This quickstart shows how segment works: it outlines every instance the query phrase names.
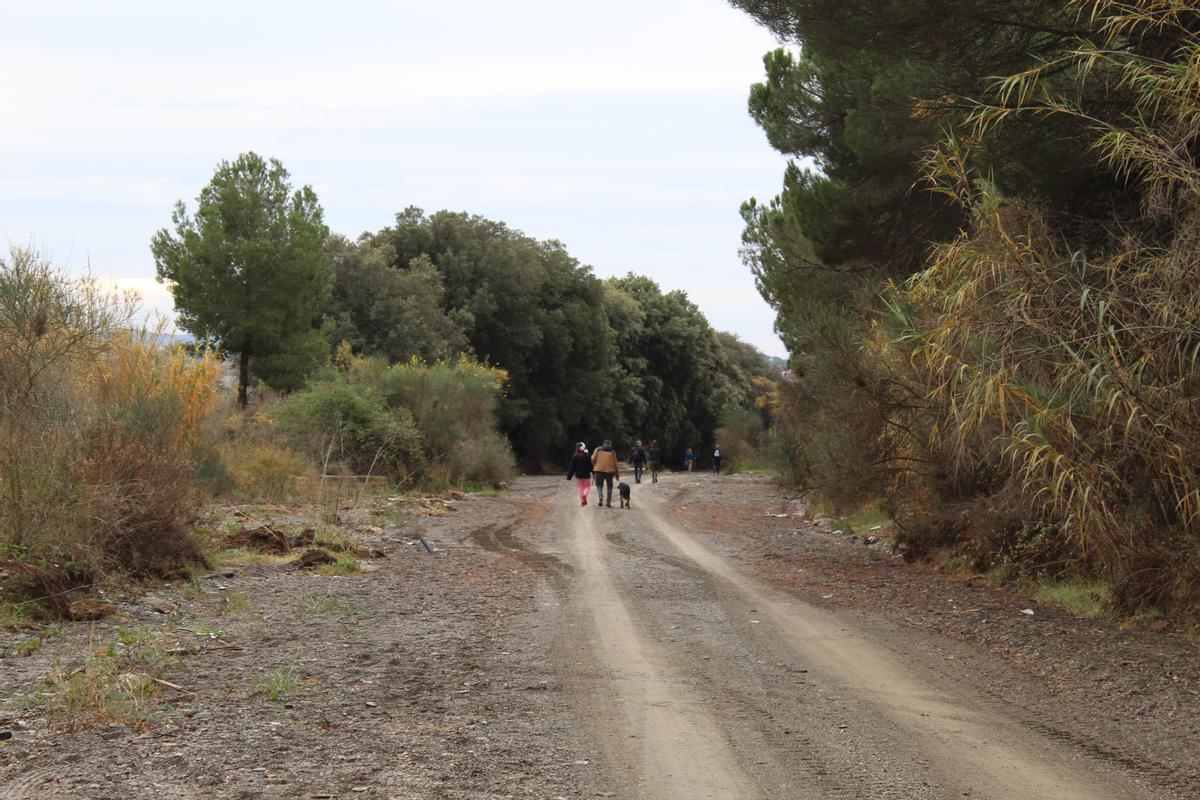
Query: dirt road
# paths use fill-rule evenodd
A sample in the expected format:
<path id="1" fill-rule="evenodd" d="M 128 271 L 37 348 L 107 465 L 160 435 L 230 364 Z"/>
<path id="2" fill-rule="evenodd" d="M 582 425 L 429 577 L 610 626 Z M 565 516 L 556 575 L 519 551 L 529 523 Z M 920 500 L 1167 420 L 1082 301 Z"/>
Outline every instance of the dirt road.
<path id="1" fill-rule="evenodd" d="M 570 497 L 556 498 L 553 531 L 580 576 L 571 597 L 571 616 L 556 651 L 564 680 L 570 684 L 611 771 L 617 796 L 644 798 L 901 798 L 934 797 L 1101 799 L 1154 797 L 1138 781 L 1057 741 L 1024 728 L 988 698 L 970 691 L 968 674 L 957 685 L 932 674 L 894 642 L 882 642 L 844 615 L 814 607 L 752 578 L 712 551 L 668 512 L 669 483 L 637 486 L 635 510 L 578 508 Z"/>
<path id="2" fill-rule="evenodd" d="M 803 508 L 763 480 L 692 474 L 634 486 L 633 509 L 578 507 L 572 486 L 559 478 L 521 478 L 505 495 L 432 502 L 420 518 L 384 498 L 344 516 L 341 534 L 387 554 L 353 575 L 318 575 L 271 560 L 229 565 L 197 582 L 156 587 L 153 598 L 120 599 L 120 615 L 102 622 L 0 633 L 0 770 L 0 797 L 39 798 L 366 798 L 382 800 L 574 799 L 933 798 L 1181 800 L 1200 796 L 1200 669 L 1195 642 L 1080 620 L 971 580 L 929 574 L 803 516 Z M 149 724 L 63 714 L 39 699 L 52 675 L 86 676 L 97 658 L 146 635 L 180 653 Z M 243 506 L 223 513 L 253 516 L 285 531 L 319 524 L 320 509 Z M 417 534 L 430 538 L 438 552 L 426 553 Z"/>

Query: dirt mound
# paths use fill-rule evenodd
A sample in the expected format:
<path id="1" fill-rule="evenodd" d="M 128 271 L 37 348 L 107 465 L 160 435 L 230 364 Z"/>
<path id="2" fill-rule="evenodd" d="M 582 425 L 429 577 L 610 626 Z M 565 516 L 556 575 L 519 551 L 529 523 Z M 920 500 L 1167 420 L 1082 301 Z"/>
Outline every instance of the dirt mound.
<path id="1" fill-rule="evenodd" d="M 118 608 L 115 604 L 95 598 L 87 597 L 70 603 L 65 616 L 69 619 L 75 621 L 91 621 L 98 620 L 116 613 Z"/>
<path id="2" fill-rule="evenodd" d="M 256 528 L 242 530 L 228 535 L 225 539 L 226 546 L 230 548 L 242 548 L 270 554 L 287 554 L 293 549 L 286 536 L 282 533 L 267 526 L 261 526 Z"/>
<path id="3" fill-rule="evenodd" d="M 334 556 L 322 549 L 310 549 L 300 556 L 291 562 L 292 566 L 298 569 L 312 569 L 322 565 L 335 563 L 336 559 Z"/>

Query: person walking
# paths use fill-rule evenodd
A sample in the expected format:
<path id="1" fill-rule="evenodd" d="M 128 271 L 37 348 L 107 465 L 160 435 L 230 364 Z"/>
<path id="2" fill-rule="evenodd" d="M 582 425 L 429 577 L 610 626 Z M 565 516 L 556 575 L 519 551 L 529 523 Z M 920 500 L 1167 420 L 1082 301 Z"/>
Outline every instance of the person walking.
<path id="1" fill-rule="evenodd" d="M 714 448 L 712 464 L 713 462 L 713 472 L 718 475 L 720 474 L 721 464 L 721 453 L 719 444 L 716 444 Z"/>
<path id="2" fill-rule="evenodd" d="M 651 476 L 651 483 L 658 483 L 658 474 L 661 470 L 662 466 L 662 450 L 658 445 L 657 440 L 652 440 L 650 444 L 649 452 L 648 452 Z"/>
<path id="3" fill-rule="evenodd" d="M 685 469 L 689 472 L 693 471 L 695 459 L 696 458 L 692 448 L 688 448 L 685 454 L 683 462 Z"/>
<path id="4" fill-rule="evenodd" d="M 647 458 L 646 452 L 642 445 L 641 439 L 636 442 L 631 455 L 631 461 L 634 471 L 635 483 L 640 484 Z"/>
<path id="5" fill-rule="evenodd" d="M 613 491 L 614 479 L 619 479 L 619 472 L 616 454 L 613 448 L 611 439 L 606 439 L 603 445 L 595 450 L 591 458 L 592 470 L 596 477 L 598 496 L 598 507 L 605 505 L 605 486 L 607 486 L 607 505 L 611 509 L 611 498 Z"/>
<path id="6" fill-rule="evenodd" d="M 575 452 L 571 458 L 568 465 L 567 480 L 575 478 L 581 507 L 587 505 L 591 486 L 592 463 L 584 442 L 577 443 Z"/>

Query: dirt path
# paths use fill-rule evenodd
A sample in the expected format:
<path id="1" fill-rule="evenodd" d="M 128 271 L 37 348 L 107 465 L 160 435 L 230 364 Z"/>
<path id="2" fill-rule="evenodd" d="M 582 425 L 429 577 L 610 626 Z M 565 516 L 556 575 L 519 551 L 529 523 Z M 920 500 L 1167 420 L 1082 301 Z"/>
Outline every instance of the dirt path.
<path id="1" fill-rule="evenodd" d="M 986 697 L 924 674 L 920 664 L 876 641 L 844 616 L 808 605 L 740 571 L 671 519 L 668 482 L 637 487 L 635 510 L 577 508 L 568 497 L 557 499 L 558 529 L 582 577 L 573 595 L 576 620 L 559 649 L 565 681 L 570 681 L 608 760 L 617 796 L 644 798 L 713 797 L 731 798 L 810 797 L 1144 798 L 1157 796 L 1106 763 L 1018 724 Z"/>
<path id="2" fill-rule="evenodd" d="M 635 486 L 632 510 L 580 508 L 562 478 L 521 478 L 505 495 L 431 502 L 432 515 L 398 514 L 386 497 L 345 517 L 339 534 L 387 554 L 351 576 L 311 574 L 282 563 L 234 563 L 192 583 L 155 587 L 153 598 L 118 597 L 119 616 L 100 622 L 0 633 L 0 757 L 0 797 L 126 800 L 182 798 L 435 800 L 665 798 L 912 800 L 918 798 L 1181 800 L 1200 796 L 1200 660 L 1193 642 L 1078 619 L 972 582 L 927 573 L 801 516 L 795 504 L 763 480 L 668 474 L 660 484 Z M 148 725 L 63 713 L 42 702 L 47 676 L 82 676 L 141 636 L 180 654 L 164 677 L 179 688 L 158 691 Z M 278 527 L 320 525 L 320 509 L 240 508 Z M 417 535 L 430 539 L 438 552 L 426 553 Z"/>
<path id="3" fill-rule="evenodd" d="M 574 682 L 581 695 L 590 695 L 601 702 L 591 703 L 588 714 L 606 752 L 626 769 L 625 780 L 639 787 L 640 796 L 659 798 L 748 798 L 754 795 L 751 783 L 728 748 L 720 720 L 707 711 L 704 694 L 692 691 L 660 651 L 657 643 L 638 630 L 609 568 L 607 548 L 599 536 L 593 516 L 584 510 L 572 524 L 568 536 L 576 565 L 583 575 L 572 601 L 590 614 L 593 621 L 576 644 L 595 659 L 597 669 L 583 668 L 582 673 L 600 678 L 593 686 L 579 679 L 577 661 L 569 661 L 563 677 Z"/>

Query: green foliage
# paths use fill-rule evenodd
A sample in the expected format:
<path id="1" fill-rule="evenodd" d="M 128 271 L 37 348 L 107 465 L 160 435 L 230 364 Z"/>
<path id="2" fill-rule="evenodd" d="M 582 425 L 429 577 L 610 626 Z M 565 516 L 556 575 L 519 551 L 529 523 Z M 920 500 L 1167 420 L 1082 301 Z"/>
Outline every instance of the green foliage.
<path id="1" fill-rule="evenodd" d="M 415 361 L 394 366 L 379 376 L 378 384 L 389 407 L 406 408 L 413 416 L 417 427 L 421 432 L 427 467 L 424 481 L 434 487 L 468 482 L 497 486 L 510 478 L 514 469 L 511 447 L 497 428 L 497 410 L 507 378 L 503 370 L 486 367 L 464 358 L 453 361 L 441 361 L 430 364 Z"/>
<path id="2" fill-rule="evenodd" d="M 313 596 L 301 598 L 301 608 L 306 613 L 318 615 L 330 614 L 335 615 L 350 615 L 362 613 L 366 610 L 362 605 L 349 604 L 330 596 Z"/>
<path id="3" fill-rule="evenodd" d="M 315 193 L 307 186 L 294 191 L 282 163 L 250 152 L 219 164 L 210 183 L 198 194 L 196 215 L 190 216 L 181 200 L 172 214 L 173 232 L 163 228 L 153 236 L 151 245 L 159 280 L 169 284 L 182 327 L 204 340 L 214 340 L 240 357 L 239 403 L 245 405 L 249 369 L 284 388 L 295 388 L 312 367 L 317 354 L 311 330 L 330 292 L 329 257 L 324 248 L 328 234 Z M 261 369 L 251 356 L 265 358 Z"/>
<path id="4" fill-rule="evenodd" d="M 312 383 L 308 389 L 293 394 L 273 406 L 267 412 L 294 444 L 326 467 L 332 458 L 345 461 L 354 474 L 384 474 L 399 480 L 419 473 L 423 465 L 420 434 L 409 411 L 403 408 L 389 409 L 374 388 L 351 382 L 340 376 Z"/>
<path id="5" fill-rule="evenodd" d="M 397 215 L 396 224 L 369 237 L 365 242 L 393 254 L 392 266 L 402 270 L 424 255 L 439 272 L 444 289 L 443 308 L 446 314 L 462 324 L 469 346 L 482 362 L 504 369 L 510 380 L 498 410 L 501 429 L 510 437 L 518 456 L 532 463 L 560 450 L 578 428 L 607 416 L 612 403 L 607 371 L 611 357 L 611 334 L 600 304 L 602 285 L 557 242 L 539 242 L 499 223 L 475 216 L 442 211 L 429 216 L 412 207 Z"/>
<path id="6" fill-rule="evenodd" d="M 364 242 L 356 246 L 335 236 L 330 245 L 333 256 L 333 290 L 327 306 L 325 332 L 331 345 L 347 340 L 357 353 L 382 357 L 390 363 L 405 362 L 415 358 L 430 361 L 452 357 L 470 349 L 463 328 L 472 324 L 470 313 L 448 310 L 443 307 L 445 292 L 441 275 L 427 255 L 416 256 L 401 265 L 391 245 Z"/>
<path id="7" fill-rule="evenodd" d="M 300 676 L 290 667 L 279 668 L 252 678 L 251 684 L 255 690 L 274 702 L 279 702 L 304 689 L 305 685 Z"/>
<path id="8" fill-rule="evenodd" d="M 309 330 L 284 338 L 275 350 L 260 355 L 253 363 L 253 373 L 274 389 L 282 391 L 294 391 L 302 388 L 306 385 L 308 378 L 329 362 L 330 346 L 324 336 L 318 330 Z"/>
<path id="9" fill-rule="evenodd" d="M 614 438 L 624 449 L 636 438 L 658 438 L 673 456 L 688 447 L 707 446 L 722 408 L 749 404 L 751 372 L 770 372 L 760 354 L 734 337 L 718 338 L 700 312 L 681 292 L 664 293 L 650 280 L 633 276 L 600 282 L 557 242 L 539 242 L 501 224 L 481 217 L 442 211 L 429 216 L 412 207 L 397 215 L 396 224 L 350 245 L 342 241 L 335 246 L 335 269 L 340 277 L 328 313 L 327 332 L 359 353 L 400 361 L 413 355 L 427 361 L 465 352 L 508 376 L 495 411 L 498 426 L 526 465 L 558 464 L 565 446 L 578 439 Z M 461 478 L 494 484 L 509 471 L 504 445 L 491 434 L 456 433 L 464 422 L 455 420 L 455 403 L 462 404 L 464 421 L 477 416 L 475 395 L 454 390 L 453 397 L 434 404 L 408 397 L 396 401 L 414 410 L 432 464 L 445 464 Z M 386 396 L 395 375 L 377 377 Z M 474 460 L 480 466 L 468 470 L 462 459 Z"/>
<path id="10" fill-rule="evenodd" d="M 653 280 L 633 274 L 608 280 L 605 285 L 605 304 L 612 316 L 616 347 L 614 386 L 618 388 L 614 400 L 625 407 L 614 425 L 615 441 L 632 444 L 631 439 L 658 439 L 668 463 L 678 462 L 687 448 L 708 448 L 722 409 L 737 396 L 724 369 L 728 366 L 717 337 L 697 307 L 680 291 L 663 293 Z M 578 439 L 594 428 L 580 429 Z"/>
<path id="11" fill-rule="evenodd" d="M 329 576 L 344 576 L 356 574 L 361 572 L 361 565 L 357 558 L 349 553 L 339 552 L 333 554 L 335 559 L 333 563 L 323 564 L 317 567 L 318 574 Z"/>
<path id="12" fill-rule="evenodd" d="M 1060 606 L 1079 616 L 1090 618 L 1099 616 L 1112 606 L 1112 593 L 1110 587 L 1101 581 L 1090 580 L 1047 581 L 1040 582 L 1034 595 L 1039 602 L 1050 603 Z"/>
<path id="13" fill-rule="evenodd" d="M 793 375 L 780 387 L 776 441 L 795 478 L 847 506 L 882 491 L 898 526 L 897 540 L 915 555 L 943 545 L 965 548 L 979 567 L 1029 575 L 1102 575 L 1112 587 L 1112 602 L 1126 611 L 1148 606 L 1196 609 L 1200 521 L 1200 418 L 1196 414 L 1197 252 L 1197 75 L 1196 4 L 1094 0 L 1063 4 L 986 3 L 842 3 L 838 14 L 823 0 L 747 2 L 737 3 L 807 45 L 801 56 L 769 55 L 767 83 L 752 92 L 752 109 L 777 147 L 816 158 L 820 175 L 792 167 L 782 196 L 766 205 L 746 204 L 746 257 L 792 351 Z M 900 175 L 884 154 L 899 143 L 911 188 L 924 171 L 930 191 L 877 195 L 889 175 L 854 177 L 856 169 Z M 922 238 L 914 258 L 903 245 L 878 249 L 897 220 Z M 868 190 L 842 203 L 838 185 Z M 879 200 L 887 219 L 859 213 Z M 946 219 L 962 229 L 947 234 Z"/>
<path id="14" fill-rule="evenodd" d="M 11 630 L 16 630 L 32 622 L 29 605 L 0 599 L 0 629 Z"/>

